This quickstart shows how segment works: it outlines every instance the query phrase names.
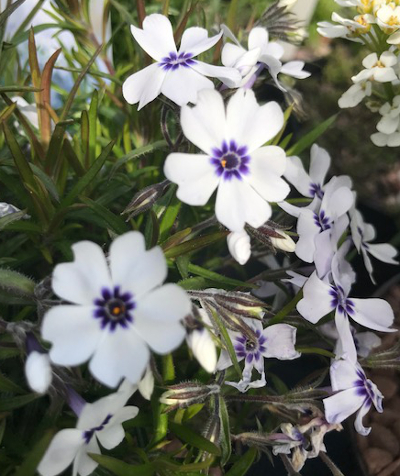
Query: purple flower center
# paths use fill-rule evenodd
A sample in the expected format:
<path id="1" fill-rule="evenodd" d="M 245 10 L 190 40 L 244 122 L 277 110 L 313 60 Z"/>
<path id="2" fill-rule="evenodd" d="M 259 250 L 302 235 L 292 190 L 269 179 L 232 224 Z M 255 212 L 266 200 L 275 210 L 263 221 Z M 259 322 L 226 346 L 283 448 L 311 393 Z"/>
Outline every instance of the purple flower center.
<path id="1" fill-rule="evenodd" d="M 212 151 L 211 163 L 216 167 L 216 174 L 223 177 L 226 180 L 231 180 L 234 176 L 241 181 L 242 175 L 247 175 L 250 171 L 248 165 L 250 161 L 250 157 L 247 153 L 247 146 L 238 146 L 234 140 L 230 140 L 229 144 L 224 140 L 220 148 L 214 148 Z"/>
<path id="2" fill-rule="evenodd" d="M 262 334 L 260 330 L 256 330 L 255 332 L 257 340 L 255 341 L 249 341 L 243 334 L 235 339 L 234 348 L 238 358 L 245 358 L 247 363 L 251 363 L 253 360 L 258 361 L 260 360 L 262 352 L 266 351 L 265 343 L 266 339 Z"/>
<path id="3" fill-rule="evenodd" d="M 321 210 L 318 214 L 314 212 L 314 221 L 317 226 L 319 226 L 321 231 L 324 231 L 331 228 L 331 221 L 329 217 L 326 214 L 324 210 Z"/>
<path id="4" fill-rule="evenodd" d="M 89 444 L 95 432 L 103 430 L 104 428 L 108 423 L 112 417 L 113 416 L 109 414 L 99 426 L 90 429 L 83 432 L 83 440 L 84 438 L 86 444 Z"/>
<path id="5" fill-rule="evenodd" d="M 193 53 L 187 53 L 183 52 L 178 54 L 172 51 L 167 57 L 162 58 L 158 65 L 167 71 L 171 70 L 176 71 L 180 66 L 185 67 L 189 67 L 197 62 L 193 58 Z"/>
<path id="6" fill-rule="evenodd" d="M 309 191 L 313 198 L 314 197 L 316 196 L 322 200 L 324 193 L 323 193 L 321 185 L 316 183 L 311 183 L 310 185 L 310 189 Z"/>
<path id="7" fill-rule="evenodd" d="M 94 313 L 94 317 L 100 320 L 101 329 L 105 329 L 108 326 L 111 331 L 114 331 L 118 325 L 126 329 L 130 323 L 133 323 L 133 317 L 130 312 L 137 306 L 133 300 L 133 296 L 130 292 L 121 293 L 120 286 L 116 286 L 111 290 L 107 288 L 103 288 L 101 292 L 103 298 L 98 298 L 93 301 L 96 307 Z"/>
<path id="8" fill-rule="evenodd" d="M 349 299 L 345 296 L 343 288 L 340 285 L 336 286 L 331 285 L 331 289 L 329 293 L 332 297 L 331 303 L 332 307 L 338 309 L 339 313 L 353 315 L 354 313 L 354 302 Z"/>

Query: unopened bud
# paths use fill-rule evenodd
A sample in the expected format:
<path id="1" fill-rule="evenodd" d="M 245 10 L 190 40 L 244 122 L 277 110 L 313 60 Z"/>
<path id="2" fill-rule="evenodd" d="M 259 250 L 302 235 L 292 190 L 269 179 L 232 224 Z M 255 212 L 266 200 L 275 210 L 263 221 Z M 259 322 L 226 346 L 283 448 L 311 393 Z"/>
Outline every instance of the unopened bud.
<path id="1" fill-rule="evenodd" d="M 251 251 L 250 236 L 243 230 L 239 232 L 232 232 L 228 235 L 227 240 L 228 247 L 229 251 L 232 256 L 239 264 L 244 265 L 249 259 L 251 255 Z"/>
<path id="2" fill-rule="evenodd" d="M 294 252 L 296 247 L 295 243 L 290 236 L 283 232 L 278 230 L 276 230 L 279 235 L 282 235 L 279 237 L 271 237 L 271 242 L 274 247 L 287 252 Z"/>
<path id="3" fill-rule="evenodd" d="M 168 412 L 178 408 L 186 408 L 194 404 L 203 403 L 211 396 L 220 392 L 220 386 L 215 384 L 206 385 L 196 382 L 184 382 L 179 384 L 168 387 L 168 391 L 163 393 L 160 398 L 160 402 L 171 407 L 166 410 Z"/>
<path id="4" fill-rule="evenodd" d="M 133 217 L 150 209 L 162 194 L 166 186 L 170 183 L 168 180 L 164 180 L 163 182 L 156 184 L 151 185 L 138 192 L 122 213 L 123 214 L 129 214 L 128 220 Z"/>

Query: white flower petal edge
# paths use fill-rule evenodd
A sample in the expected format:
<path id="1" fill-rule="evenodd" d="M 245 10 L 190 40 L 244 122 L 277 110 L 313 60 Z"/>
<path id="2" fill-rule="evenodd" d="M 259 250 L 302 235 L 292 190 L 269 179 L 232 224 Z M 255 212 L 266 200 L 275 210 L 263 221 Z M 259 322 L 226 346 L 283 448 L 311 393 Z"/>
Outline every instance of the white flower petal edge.
<path id="1" fill-rule="evenodd" d="M 275 146 L 261 147 L 276 135 L 283 126 L 283 114 L 278 104 L 273 102 L 259 106 L 252 91 L 239 90 L 231 98 L 225 110 L 222 96 L 216 91 L 206 90 L 199 93 L 197 105 L 191 108 L 187 106 L 182 108 L 181 119 L 184 135 L 208 155 L 172 153 L 167 157 L 164 167 L 164 172 L 167 178 L 178 185 L 177 197 L 191 205 L 204 205 L 211 196 L 215 189 L 218 189 L 215 209 L 217 218 L 220 222 L 233 232 L 242 232 L 246 223 L 257 228 L 270 218 L 272 211 L 269 202 L 281 201 L 288 195 L 290 188 L 282 178 L 286 165 L 286 156 L 281 148 Z"/>

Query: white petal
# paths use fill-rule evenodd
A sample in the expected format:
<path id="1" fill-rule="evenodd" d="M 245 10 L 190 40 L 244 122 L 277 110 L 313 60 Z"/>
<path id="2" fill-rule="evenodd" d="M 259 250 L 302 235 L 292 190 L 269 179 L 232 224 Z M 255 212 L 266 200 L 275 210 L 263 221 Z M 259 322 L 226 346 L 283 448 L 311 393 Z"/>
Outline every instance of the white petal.
<path id="1" fill-rule="evenodd" d="M 25 365 L 25 372 L 28 383 L 31 389 L 36 392 L 41 394 L 45 393 L 48 389 L 51 383 L 52 379 L 52 370 L 48 354 L 42 353 L 36 351 L 32 351 L 28 356 Z"/>
<path id="2" fill-rule="evenodd" d="M 313 262 L 315 249 L 315 238 L 321 231 L 319 226 L 315 222 L 314 216 L 314 212 L 308 209 L 301 210 L 297 224 L 297 232 L 299 235 L 299 239 L 296 244 L 296 248 L 295 252 L 298 257 L 305 261 L 309 263 Z"/>
<path id="3" fill-rule="evenodd" d="M 362 357 L 367 357 L 371 352 L 375 348 L 380 346 L 382 342 L 381 338 L 372 332 L 358 332 L 355 337 L 357 344 L 358 350 L 358 354 Z"/>
<path id="4" fill-rule="evenodd" d="M 264 346 L 266 347 L 266 351 L 261 353 L 263 356 L 269 358 L 276 358 L 282 360 L 292 360 L 298 358 L 301 354 L 295 350 L 296 334 L 297 329 L 295 327 L 285 324 L 276 324 L 266 328 L 262 333 L 267 340 Z"/>
<path id="5" fill-rule="evenodd" d="M 110 275 L 104 254 L 99 245 L 89 241 L 84 241 L 74 244 L 72 247 L 74 254 L 74 262 L 60 264 L 56 266 L 53 273 L 52 284 L 53 291 L 60 297 L 68 301 L 78 304 L 93 304 L 93 300 L 101 296 L 101 291 L 103 287 L 111 287 Z"/>
<path id="6" fill-rule="evenodd" d="M 331 162 L 331 158 L 328 152 L 324 149 L 315 144 L 311 147 L 310 162 L 310 177 L 313 183 L 322 184 L 324 183 L 326 175 L 330 167 Z"/>
<path id="7" fill-rule="evenodd" d="M 150 250 L 142 253 L 137 258 L 133 264 L 131 261 L 131 266 L 129 270 L 125 270 L 121 267 L 120 272 L 128 272 L 125 277 L 124 283 L 122 287 L 122 291 L 129 290 L 134 294 L 133 299 L 136 303 L 144 295 L 163 283 L 167 276 L 167 267 L 165 257 L 160 247 L 156 246 Z"/>
<path id="8" fill-rule="evenodd" d="M 393 118 L 390 114 L 383 116 L 376 126 L 377 130 L 385 134 L 390 134 L 394 133 L 397 129 L 399 124 L 399 116 Z"/>
<path id="9" fill-rule="evenodd" d="M 197 72 L 201 75 L 218 78 L 225 84 L 229 87 L 236 87 L 240 82 L 242 77 L 238 70 L 233 68 L 222 66 L 218 66 L 212 65 L 196 60 L 195 64 L 191 65 L 191 69 Z"/>
<path id="10" fill-rule="evenodd" d="M 357 352 L 349 321 L 347 316 L 339 312 L 338 308 L 335 313 L 335 322 L 338 333 L 339 334 L 340 346 L 338 349 L 337 357 L 341 357 L 346 356 L 349 362 L 353 364 L 357 363 Z M 334 389 L 336 390 L 343 389 L 342 388 L 335 387 Z"/>
<path id="11" fill-rule="evenodd" d="M 82 364 L 88 360 L 95 350 L 101 338 L 102 334 L 99 321 L 94 316 L 94 307 L 84 306 L 60 305 L 52 308 L 48 311 L 44 317 L 42 325 L 42 337 L 53 344 L 49 354 L 51 361 L 59 365 L 71 366 Z"/>
<path id="12" fill-rule="evenodd" d="M 284 53 L 284 49 L 282 45 L 277 42 L 269 42 L 264 49 L 264 53 L 263 57 L 268 56 L 273 57 L 279 61 L 282 57 Z"/>
<path id="13" fill-rule="evenodd" d="M 218 221 L 232 231 L 239 232 L 244 228 L 246 222 L 255 228 L 259 227 L 267 221 L 271 216 L 272 212 L 270 205 L 248 184 L 233 177 L 230 181 L 222 180 L 218 188 L 215 211 Z"/>
<path id="14" fill-rule="evenodd" d="M 345 390 L 354 387 L 355 382 L 360 379 L 358 372 L 364 373 L 362 369 L 354 362 L 347 359 L 337 360 L 333 362 L 330 368 L 330 374 L 332 389 L 335 391 Z"/>
<path id="15" fill-rule="evenodd" d="M 389 135 L 378 132 L 371 135 L 371 140 L 373 143 L 375 145 L 379 147 L 384 147 L 388 145 L 388 140 L 390 136 Z"/>
<path id="16" fill-rule="evenodd" d="M 304 298 L 300 300 L 296 307 L 299 313 L 310 322 L 314 324 L 318 322 L 323 317 L 333 310 L 334 308 L 331 303 L 332 297 L 330 294 L 331 287 L 322 281 L 317 276 L 315 271 L 307 281 L 303 288 Z"/>
<path id="17" fill-rule="evenodd" d="M 84 442 L 81 431 L 74 429 L 64 429 L 55 435 L 37 469 L 42 476 L 54 476 L 60 473 L 70 465 L 76 456 L 81 446 L 83 446 Z"/>
<path id="18" fill-rule="evenodd" d="M 134 104 L 139 103 L 138 110 L 140 109 L 155 99 L 161 92 L 162 84 L 167 74 L 167 73 L 157 62 L 129 76 L 124 82 L 122 86 L 122 93 L 125 100 L 130 104 Z"/>
<path id="19" fill-rule="evenodd" d="M 227 243 L 229 251 L 232 256 L 239 264 L 244 265 L 249 259 L 251 255 L 251 246 L 250 237 L 245 230 L 238 232 L 233 232 L 228 235 L 227 239 Z"/>
<path id="20" fill-rule="evenodd" d="M 128 232 L 114 239 L 110 247 L 109 255 L 110 269 L 112 278 L 114 285 L 122 285 L 127 279 L 129 275 L 131 267 L 135 266 L 136 262 L 140 259 L 141 255 L 145 253 L 145 244 L 144 237 L 141 233 L 134 231 Z"/>
<path id="21" fill-rule="evenodd" d="M 99 464 L 89 457 L 87 453 L 101 454 L 101 452 L 98 444 L 96 438 L 93 437 L 89 443 L 80 449 L 74 461 L 73 470 L 73 476 L 79 473 L 79 476 L 90 476 Z"/>
<path id="22" fill-rule="evenodd" d="M 322 202 L 321 209 L 325 210 L 328 216 L 335 219 L 341 216 L 345 213 L 350 209 L 354 202 L 354 197 L 352 192 L 349 188 L 345 187 L 340 187 L 332 193 L 330 197 L 325 200 L 325 195 Z"/>
<path id="23" fill-rule="evenodd" d="M 214 342 L 209 333 L 205 328 L 199 330 L 195 330 L 187 336 L 187 342 L 192 351 L 194 356 L 208 373 L 214 373 L 216 369 L 217 361 L 217 355 L 216 348 Z"/>
<path id="24" fill-rule="evenodd" d="M 293 77 L 297 79 L 305 79 L 311 76 L 311 75 L 312 74 L 307 71 L 303 70 L 305 63 L 302 61 L 290 61 L 290 62 L 283 64 L 282 68 L 281 69 L 281 73 Z"/>
<path id="25" fill-rule="evenodd" d="M 226 350 L 222 350 L 217 363 L 217 370 L 219 371 L 224 370 L 229 367 L 232 366 L 232 362 L 230 358 L 229 354 Z"/>
<path id="26" fill-rule="evenodd" d="M 269 40 L 269 36 L 268 32 L 266 28 L 258 27 L 254 27 L 250 32 L 248 39 L 248 49 L 250 50 L 256 48 L 260 48 L 262 52 L 263 50 L 268 44 Z"/>
<path id="27" fill-rule="evenodd" d="M 177 197 L 183 202 L 195 206 L 202 206 L 206 204 L 217 187 L 220 179 L 217 174 L 215 166 L 211 162 L 210 157 L 199 154 L 171 153 L 167 158 L 164 165 L 164 173 L 167 178 L 178 185 Z"/>
<path id="28" fill-rule="evenodd" d="M 146 369 L 146 370 L 145 374 L 142 379 L 139 383 L 138 387 L 141 394 L 146 400 L 150 401 L 152 393 L 153 393 L 154 385 L 154 375 L 149 365 Z"/>
<path id="29" fill-rule="evenodd" d="M 372 428 L 365 428 L 362 423 L 362 421 L 363 417 L 367 414 L 371 407 L 371 403 L 364 403 L 364 404 L 360 409 L 357 414 L 354 424 L 354 426 L 357 432 L 363 436 L 367 436 L 370 432 Z"/>
<path id="30" fill-rule="evenodd" d="M 315 246 L 315 251 L 313 256 L 318 276 L 322 281 L 327 274 L 331 271 L 331 265 L 335 250 L 331 240 L 331 230 L 327 229 L 316 236 L 314 240 Z"/>
<path id="31" fill-rule="evenodd" d="M 388 302 L 382 299 L 375 298 L 365 299 L 360 299 L 352 298 L 351 300 L 354 304 L 355 308 L 355 312 L 350 316 L 359 324 L 371 329 L 384 332 L 395 332 L 398 330 L 388 328 L 393 324 L 394 318 L 393 310 Z"/>
<path id="32" fill-rule="evenodd" d="M 270 102 L 262 106 L 258 105 L 253 91 L 240 89 L 231 98 L 227 107 L 227 124 L 230 137 L 236 141 L 240 146 L 247 145 L 249 154 L 263 145 L 277 134 L 281 130 L 284 120 L 282 111 L 279 105 L 275 102 Z"/>
<path id="33" fill-rule="evenodd" d="M 375 81 L 382 82 L 390 82 L 394 81 L 398 79 L 396 74 L 392 68 L 374 68 L 373 76 L 374 76 Z"/>
<path id="34" fill-rule="evenodd" d="M 178 322 L 161 322 L 155 319 L 151 319 L 148 315 L 142 315 L 138 312 L 135 324 L 135 329 L 144 341 L 149 345 L 152 350 L 158 354 L 164 355 L 176 349 L 182 342 L 185 336 L 185 331 L 182 325 Z"/>
<path id="35" fill-rule="evenodd" d="M 205 89 L 214 89 L 214 83 L 201 74 L 196 72 L 193 68 L 180 66 L 177 70 L 172 70 L 168 71 L 161 88 L 161 92 L 168 98 L 180 106 L 188 104 L 189 102 L 196 103 L 198 94 L 199 91 Z"/>
<path id="36" fill-rule="evenodd" d="M 95 433 L 102 446 L 107 449 L 112 449 L 119 445 L 125 437 L 125 432 L 123 426 L 120 424 L 136 417 L 138 413 L 138 407 L 129 406 L 121 409 L 117 413 L 109 424 L 102 430 Z"/>
<path id="37" fill-rule="evenodd" d="M 204 90 L 199 93 L 197 99 L 197 103 L 195 107 L 186 106 L 181 109 L 181 125 L 185 136 L 194 144 L 209 155 L 212 155 L 213 148 L 220 147 L 225 139 L 225 106 L 221 94 L 213 90 Z"/>
<path id="38" fill-rule="evenodd" d="M 230 67 L 234 67 L 239 60 L 246 52 L 246 50 L 240 46 L 235 45 L 231 43 L 226 43 L 223 48 L 221 54 L 221 61 L 223 65 Z"/>
<path id="39" fill-rule="evenodd" d="M 378 57 L 376 53 L 372 53 L 368 55 L 363 59 L 362 64 L 365 68 L 370 69 L 378 62 Z"/>
<path id="40" fill-rule="evenodd" d="M 327 398 L 323 399 L 324 409 L 325 407 L 325 417 L 328 422 L 333 424 L 342 422 L 359 409 L 363 405 L 364 397 L 357 396 L 356 389 L 347 389 Z"/>
<path id="41" fill-rule="evenodd" d="M 308 174 L 305 172 L 304 167 L 300 158 L 295 156 L 293 157 L 287 157 L 286 166 L 284 176 L 303 196 L 308 197 L 312 197 L 310 190 L 311 180 Z"/>
<path id="42" fill-rule="evenodd" d="M 186 292 L 179 286 L 172 283 L 168 283 L 152 291 L 138 301 L 136 310 L 142 315 L 145 315 L 154 320 L 161 323 L 163 322 L 170 323 L 179 321 L 191 313 L 191 302 Z"/>
<path id="43" fill-rule="evenodd" d="M 198 27 L 192 27 L 185 30 L 182 36 L 179 53 L 190 53 L 195 56 L 211 48 L 219 41 L 223 34 L 222 30 L 219 34 L 218 34 L 208 39 L 208 32 L 206 29 Z"/>
<path id="44" fill-rule="evenodd" d="M 176 52 L 176 48 L 174 40 L 172 27 L 170 22 L 166 16 L 158 14 L 153 14 L 146 17 L 143 22 L 143 30 L 131 25 L 131 32 L 135 39 L 144 50 L 153 58 L 158 61 L 167 56 L 172 52 Z"/>
<path id="45" fill-rule="evenodd" d="M 280 178 L 284 171 L 286 166 L 286 159 L 285 152 L 280 147 L 272 146 L 268 146 L 255 150 L 251 155 L 251 160 L 249 165 L 250 169 L 250 174 L 247 178 L 248 183 L 266 200 L 270 202 L 278 202 L 284 200 L 290 192 L 290 188 L 286 182 Z"/>
<path id="46" fill-rule="evenodd" d="M 396 265 L 398 261 L 394 259 L 397 254 L 397 250 L 394 246 L 384 243 L 386 244 L 368 244 L 368 252 L 377 259 L 383 262 Z"/>
<path id="47" fill-rule="evenodd" d="M 131 329 L 116 328 L 114 332 L 106 335 L 97 349 L 89 364 L 89 369 L 94 377 L 100 382 L 109 387 L 116 387 L 124 377 L 134 384 L 139 382 L 149 360 L 150 353 L 146 345 L 140 337 Z"/>

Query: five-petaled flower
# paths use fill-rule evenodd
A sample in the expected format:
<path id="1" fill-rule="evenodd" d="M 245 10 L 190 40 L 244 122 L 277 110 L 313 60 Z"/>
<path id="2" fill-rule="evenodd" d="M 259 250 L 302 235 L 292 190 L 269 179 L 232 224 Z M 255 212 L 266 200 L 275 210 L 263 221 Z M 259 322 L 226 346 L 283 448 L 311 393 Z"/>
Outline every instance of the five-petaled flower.
<path id="1" fill-rule="evenodd" d="M 182 201 L 190 205 L 205 205 L 213 193 L 218 187 L 215 212 L 218 220 L 229 229 L 236 232 L 242 231 L 246 222 L 256 229 L 271 217 L 272 211 L 269 203 L 283 200 L 291 189 L 281 177 L 285 170 L 286 158 L 284 151 L 278 146 L 262 146 L 277 134 L 282 127 L 284 120 L 282 110 L 276 102 L 270 102 L 260 107 L 252 91 L 238 90 L 231 98 L 226 108 L 220 93 L 210 90 L 202 90 L 199 94 L 196 107 L 183 106 L 181 113 L 181 123 L 184 134 L 188 139 L 202 150 L 205 154 L 172 153 L 167 157 L 164 168 L 164 172 L 168 179 L 178 184 L 177 196 Z"/>
<path id="2" fill-rule="evenodd" d="M 204 76 L 219 78 L 228 84 L 233 84 L 240 80 L 240 73 L 234 69 L 207 64 L 194 58 L 215 45 L 221 39 L 222 33 L 208 39 L 208 31 L 199 27 L 190 27 L 183 33 L 179 51 L 176 49 L 171 23 L 165 15 L 153 14 L 146 17 L 143 22 L 143 29 L 131 26 L 132 35 L 139 44 L 156 62 L 126 78 L 122 88 L 124 99 L 131 104 L 139 103 L 138 110 L 153 100 L 161 93 L 180 106 L 190 102 L 195 103 L 198 92 L 203 89 L 213 89 L 215 84 Z"/>
<path id="3" fill-rule="evenodd" d="M 95 379 L 113 388 L 125 377 L 132 383 L 138 383 L 148 363 L 150 354 L 149 348 L 160 354 L 166 354 L 177 348 L 184 339 L 185 331 L 180 322 L 191 311 L 191 303 L 184 290 L 175 284 L 162 285 L 167 275 L 166 259 L 158 246 L 146 252 L 143 235 L 138 232 L 128 232 L 114 240 L 110 248 L 109 266 L 101 248 L 93 242 L 83 241 L 73 245 L 75 260 L 71 263 L 59 264 L 54 270 L 52 284 L 54 292 L 63 299 L 74 304 L 55 306 L 46 313 L 42 326 L 42 337 L 53 344 L 49 354 L 53 363 L 66 366 L 80 365 L 90 359 L 89 368 Z"/>
<path id="4" fill-rule="evenodd" d="M 328 422 L 333 424 L 342 422 L 358 410 L 357 416 L 355 420 L 355 427 L 357 432 L 365 436 L 369 434 L 371 428 L 365 428 L 362 423 L 362 419 L 373 405 L 378 412 L 383 412 L 382 401 L 383 396 L 374 383 L 367 378 L 363 370 L 359 364 L 346 359 L 335 361 L 331 366 L 330 372 L 332 388 L 337 393 L 323 400 L 326 418 Z"/>
<path id="5" fill-rule="evenodd" d="M 87 476 L 93 472 L 98 465 L 87 453 L 101 454 L 98 442 L 106 449 L 111 449 L 120 444 L 125 435 L 122 423 L 135 417 L 138 413 L 138 408 L 133 406 L 124 406 L 137 388 L 125 381 L 117 392 L 100 399 L 93 404 L 85 403 L 79 416 L 75 429 L 63 429 L 55 435 L 38 467 L 39 473 L 43 476 L 56 476 L 66 469 L 73 462 L 73 475 Z"/>

